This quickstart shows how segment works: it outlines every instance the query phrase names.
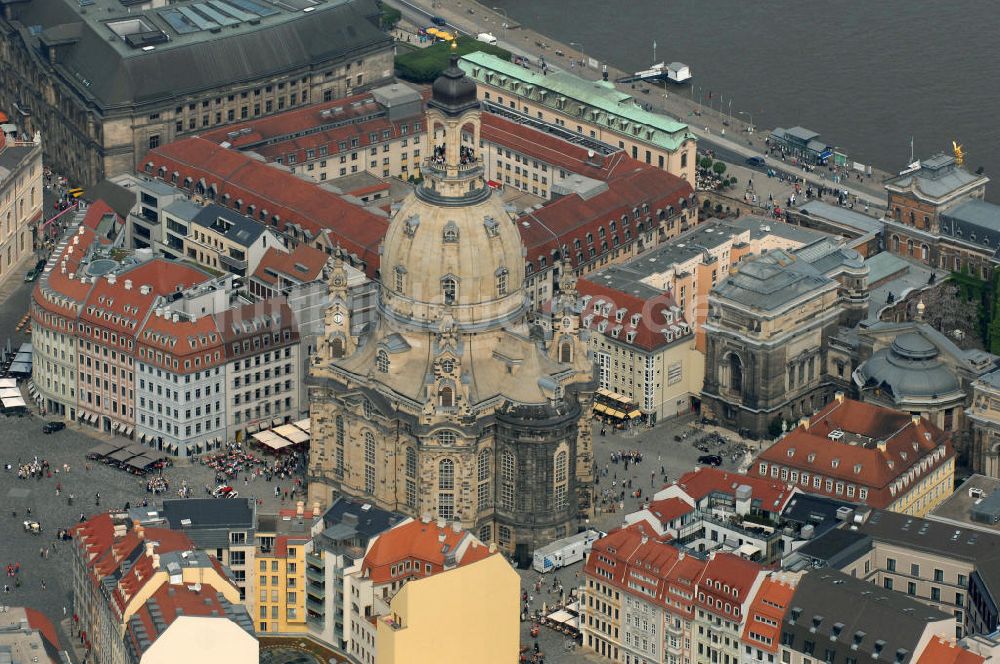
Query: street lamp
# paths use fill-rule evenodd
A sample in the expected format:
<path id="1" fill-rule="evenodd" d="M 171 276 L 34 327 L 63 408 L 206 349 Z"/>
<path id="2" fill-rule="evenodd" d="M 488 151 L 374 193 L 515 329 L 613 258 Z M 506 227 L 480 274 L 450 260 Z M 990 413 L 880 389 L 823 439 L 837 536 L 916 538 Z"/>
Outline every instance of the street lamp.
<path id="1" fill-rule="evenodd" d="M 583 45 L 579 42 L 571 41 L 568 46 L 575 46 L 582 56 L 586 55 L 584 52 Z M 584 62 L 584 57 L 581 57 L 581 62 Z"/>
<path id="2" fill-rule="evenodd" d="M 506 10 L 497 6 L 493 6 L 492 10 L 499 13 L 504 17 L 504 21 L 501 27 L 503 31 L 502 34 L 504 40 L 506 40 L 506 32 L 509 21 L 510 20 Z"/>
<path id="3" fill-rule="evenodd" d="M 742 116 L 743 115 L 749 115 L 749 120 L 748 133 L 752 133 L 754 129 L 754 125 L 752 116 L 752 112 L 739 111 L 738 114 Z"/>

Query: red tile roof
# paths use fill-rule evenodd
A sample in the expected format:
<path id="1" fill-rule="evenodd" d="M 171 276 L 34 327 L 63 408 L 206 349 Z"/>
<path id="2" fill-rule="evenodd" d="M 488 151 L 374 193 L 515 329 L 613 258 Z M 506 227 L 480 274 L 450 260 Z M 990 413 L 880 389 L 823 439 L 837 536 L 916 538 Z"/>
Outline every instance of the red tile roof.
<path id="1" fill-rule="evenodd" d="M 492 113 L 482 113 L 481 138 L 486 141 L 497 144 L 509 149 L 570 172 L 603 181 L 609 180 L 616 176 L 616 169 L 633 167 L 636 162 L 630 158 L 621 150 L 606 156 L 600 155 L 589 156 L 587 148 L 564 140 L 553 135 L 513 121 Z"/>
<path id="2" fill-rule="evenodd" d="M 388 227 L 388 219 L 347 201 L 340 196 L 283 169 L 271 166 L 236 150 L 224 148 L 212 141 L 197 136 L 161 146 L 148 153 L 140 169 L 155 175 L 163 168 L 167 181 L 173 182 L 172 173 L 178 172 L 176 183 L 182 186 L 188 177 L 193 184 L 203 180 L 206 188 L 217 187 L 216 201 L 223 202 L 227 193 L 231 202 L 242 200 L 244 205 L 252 204 L 260 211 L 267 211 L 268 221 L 276 214 L 280 219 L 277 225 L 281 230 L 291 232 L 290 225 L 296 225 L 308 233 L 309 243 L 314 243 L 319 236 L 327 235 L 330 246 L 339 246 L 362 261 L 369 276 L 373 276 L 379 263 L 378 247 Z"/>
<path id="3" fill-rule="evenodd" d="M 674 317 L 672 323 L 668 323 L 666 313 L 675 302 L 671 294 L 665 292 L 647 299 L 584 278 L 578 281 L 577 290 L 581 297 L 590 297 L 580 314 L 585 326 L 596 332 L 600 323 L 607 321 L 604 336 L 612 341 L 649 351 L 664 348 L 673 344 L 694 340 L 690 325 L 686 334 L 679 324 L 683 322 L 683 318 Z M 673 324 L 677 330 L 671 330 L 672 339 L 668 340 L 665 332 Z M 634 313 L 641 315 L 636 325 L 631 324 Z M 622 321 L 618 323 L 617 316 L 618 311 L 624 311 Z M 602 313 L 606 308 L 607 314 Z"/>
<path id="4" fill-rule="evenodd" d="M 741 619 L 740 605 L 747 600 L 762 569 L 759 564 L 729 553 L 712 553 L 697 587 L 698 591 L 695 601 L 698 605 L 716 614 L 723 615 L 737 621 Z"/>
<path id="5" fill-rule="evenodd" d="M 742 639 L 760 649 L 772 653 L 777 652 L 780 641 L 781 625 L 795 592 L 794 585 L 784 582 L 781 576 L 772 574 L 763 580 L 748 609 Z"/>
<path id="6" fill-rule="evenodd" d="M 277 275 L 284 275 L 293 280 L 305 283 L 321 278 L 323 269 L 329 257 L 326 253 L 304 244 L 300 244 L 289 253 L 276 248 L 269 248 L 262 257 L 252 277 L 260 282 L 273 286 L 277 286 L 279 280 Z"/>
<path id="7" fill-rule="evenodd" d="M 757 563 L 726 553 L 712 554 L 707 561 L 685 554 L 662 538 L 657 538 L 643 521 L 614 531 L 595 543 L 584 567 L 584 573 L 603 583 L 608 583 L 628 594 L 636 594 L 636 588 L 641 587 L 640 597 L 644 599 L 653 598 L 672 613 L 688 616 L 693 614 L 692 602 L 717 615 L 723 615 L 733 620 L 740 621 L 740 606 L 748 597 L 762 567 Z"/>
<path id="8" fill-rule="evenodd" d="M 598 256 L 602 254 L 598 228 L 605 228 L 608 251 L 613 251 L 615 247 L 613 240 L 617 237 L 620 243 L 626 242 L 625 231 L 629 228 L 633 239 L 637 237 L 639 224 L 643 225 L 643 231 L 653 230 L 657 225 L 657 211 L 671 207 L 676 210 L 689 204 L 694 191 L 687 181 L 664 171 L 629 158 L 629 162 L 616 168 L 615 175 L 607 184 L 607 190 L 585 199 L 576 193 L 561 197 L 534 211 L 520 217 L 518 224 L 527 252 L 527 260 L 535 264 L 535 269 L 540 269 L 539 258 L 544 256 L 551 263 L 552 253 L 566 246 L 575 267 L 590 261 L 587 251 L 588 246 L 594 246 Z M 582 262 L 577 256 L 574 240 L 579 240 L 584 254 Z M 610 232 L 610 224 L 613 220 L 617 225 L 616 233 Z M 633 212 L 638 206 L 641 218 L 635 220 Z M 648 213 L 641 212 L 644 203 L 648 205 Z M 591 233 L 593 242 L 587 243 L 587 233 Z M 621 222 L 622 215 L 627 215 L 627 223 Z"/>
<path id="9" fill-rule="evenodd" d="M 939 636 L 933 636 L 914 664 L 982 664 L 987 661 L 984 657 L 958 646 L 954 641 L 947 641 Z"/>
<path id="10" fill-rule="evenodd" d="M 216 616 L 222 619 L 226 618 L 226 603 L 221 602 L 217 589 L 213 586 L 205 583 L 199 586 L 180 584 L 165 584 L 159 587 L 143 605 L 134 614 L 141 623 L 150 643 L 154 642 L 181 615 L 188 617 L 203 617 Z M 140 639 L 131 620 L 126 629 L 125 638 L 131 640 L 136 653 L 141 653 L 145 650 L 140 645 Z M 156 621 L 150 613 L 150 604 L 154 599 L 161 612 Z M 156 625 L 161 619 L 165 627 L 162 631 Z"/>
<path id="11" fill-rule="evenodd" d="M 42 613 L 35 609 L 25 607 L 24 610 L 27 621 L 30 628 L 38 631 L 54 650 L 60 650 L 61 648 L 57 631 L 53 623 Z"/>
<path id="12" fill-rule="evenodd" d="M 370 134 L 376 133 L 378 142 L 384 141 L 383 132 L 388 130 L 392 139 L 403 135 L 401 125 L 408 124 L 407 136 L 425 133 L 426 124 L 423 113 L 390 122 L 386 109 L 375 101 L 370 92 L 294 109 L 281 113 L 234 124 L 201 133 L 201 137 L 217 143 L 227 142 L 236 150 L 252 150 L 272 162 L 280 156 L 287 163 L 288 155 L 294 154 L 298 163 L 307 161 L 305 150 L 327 147 L 327 156 L 332 157 L 340 152 L 339 143 L 346 142 L 345 152 L 363 150 L 371 143 Z M 421 132 L 413 131 L 413 121 L 421 122 Z M 358 139 L 358 146 L 351 148 L 351 139 Z M 357 120 L 373 115 L 379 116 L 362 122 Z"/>
<path id="13" fill-rule="evenodd" d="M 203 282 L 211 278 L 209 274 L 189 265 L 157 258 L 146 262 L 111 277 L 99 277 L 93 285 L 80 314 L 80 320 L 127 337 L 136 337 L 156 298 Z M 145 294 L 142 287 L 149 285 Z"/>
<path id="14" fill-rule="evenodd" d="M 909 414 L 869 403 L 845 399 L 833 401 L 809 419 L 808 427 L 801 424 L 759 455 L 749 471 L 752 476 L 761 476 L 761 462 L 767 464 L 765 474 L 771 475 L 771 468 L 786 468 L 808 473 L 810 478 L 808 491 L 843 498 L 845 494 L 826 489 L 826 478 L 868 489 L 868 496 L 863 502 L 873 507 L 886 508 L 923 477 L 954 456 L 950 436 L 924 418 L 913 419 Z M 823 478 L 818 489 L 812 482 L 817 476 Z M 893 486 L 900 478 L 906 478 L 905 484 Z"/>
<path id="15" fill-rule="evenodd" d="M 669 524 L 669 522 L 692 512 L 695 508 L 680 498 L 669 498 L 665 499 L 652 501 L 646 508 L 651 514 L 657 518 L 664 524 Z"/>
<path id="16" fill-rule="evenodd" d="M 711 467 L 702 467 L 682 475 L 674 484 L 697 502 L 713 493 L 717 493 L 732 496 L 740 485 L 748 485 L 751 489 L 751 500 L 762 510 L 769 512 L 780 512 L 791 498 L 795 487 L 775 481 L 726 471 Z"/>
<path id="17" fill-rule="evenodd" d="M 435 522 L 425 523 L 416 519 L 395 527 L 379 535 L 364 558 L 362 569 L 377 585 L 409 576 L 426 576 L 426 565 L 431 564 L 431 575 L 444 571 L 446 555 L 455 552 L 453 564 L 464 565 L 481 560 L 492 554 L 488 548 L 464 529 L 457 532 L 450 526 L 439 527 Z M 398 570 L 396 575 L 392 575 L 392 567 L 406 561 L 416 562 L 416 566 L 411 573 Z"/>

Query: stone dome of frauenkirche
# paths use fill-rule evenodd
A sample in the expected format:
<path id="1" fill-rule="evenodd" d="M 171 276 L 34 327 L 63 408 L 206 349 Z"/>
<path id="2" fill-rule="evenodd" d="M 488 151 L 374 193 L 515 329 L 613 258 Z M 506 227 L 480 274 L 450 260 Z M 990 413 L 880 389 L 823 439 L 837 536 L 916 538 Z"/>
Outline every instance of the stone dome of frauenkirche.
<path id="1" fill-rule="evenodd" d="M 459 327 L 483 330 L 508 324 L 524 316 L 526 303 L 523 287 L 525 265 L 523 243 L 515 222 L 500 198 L 485 182 L 482 159 L 479 155 L 480 110 L 474 82 L 461 71 L 453 54 L 451 66 L 434 82 L 434 98 L 428 103 L 427 120 L 430 149 L 422 166 L 423 183 L 395 211 L 383 242 L 380 268 L 382 285 L 381 300 L 385 312 L 404 323 L 431 328 L 447 316 Z"/>

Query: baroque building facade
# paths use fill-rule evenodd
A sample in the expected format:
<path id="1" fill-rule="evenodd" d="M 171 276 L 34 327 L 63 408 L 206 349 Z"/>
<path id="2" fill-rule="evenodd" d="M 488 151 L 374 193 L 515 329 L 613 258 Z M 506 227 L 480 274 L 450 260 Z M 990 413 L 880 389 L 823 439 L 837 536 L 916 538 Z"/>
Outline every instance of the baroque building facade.
<path id="1" fill-rule="evenodd" d="M 508 551 L 527 557 L 537 542 L 572 534 L 580 514 L 588 514 L 592 503 L 592 445 L 589 421 L 594 389 L 593 368 L 580 330 L 573 270 L 565 270 L 551 333 L 530 327 L 524 284 L 524 247 L 514 220 L 484 180 L 482 160 L 474 148 L 461 143 L 463 131 L 472 134 L 478 147 L 481 113 L 474 82 L 462 73 L 454 56 L 452 64 L 435 83 L 427 111 L 429 135 L 440 137 L 423 167 L 424 181 L 395 212 L 381 250 L 381 282 L 375 320 L 356 336 L 352 332 L 344 268 L 332 269 L 325 335 L 312 362 L 309 381 L 313 440 L 309 464 L 310 500 L 330 504 L 338 493 L 363 498 L 384 509 L 455 522 Z"/>

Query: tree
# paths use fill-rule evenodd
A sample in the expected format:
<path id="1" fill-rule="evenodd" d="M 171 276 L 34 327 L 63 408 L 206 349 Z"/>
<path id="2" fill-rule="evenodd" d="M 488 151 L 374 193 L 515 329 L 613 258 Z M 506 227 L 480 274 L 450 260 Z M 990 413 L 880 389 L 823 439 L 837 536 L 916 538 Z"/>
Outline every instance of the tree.
<path id="1" fill-rule="evenodd" d="M 706 156 L 699 159 L 699 165 L 702 169 L 707 170 L 711 169 L 713 164 L 713 158 Z"/>
<path id="2" fill-rule="evenodd" d="M 716 174 L 720 176 L 727 170 L 727 166 L 724 162 L 720 161 L 716 161 L 711 167 Z"/>
<path id="3" fill-rule="evenodd" d="M 929 288 L 920 294 L 925 306 L 925 319 L 931 326 L 955 340 L 963 347 L 979 345 L 982 335 L 981 318 L 982 314 L 980 290 L 973 284 L 963 284 L 964 288 L 950 280 L 934 288 Z M 956 339 L 955 330 L 960 331 L 961 340 Z"/>
<path id="4" fill-rule="evenodd" d="M 772 439 L 777 439 L 783 432 L 783 417 L 777 416 L 769 422 L 768 433 Z"/>
<path id="5" fill-rule="evenodd" d="M 382 5 L 380 17 L 381 28 L 384 30 L 390 30 L 394 28 L 402 18 L 401 11 L 393 7 Z"/>

